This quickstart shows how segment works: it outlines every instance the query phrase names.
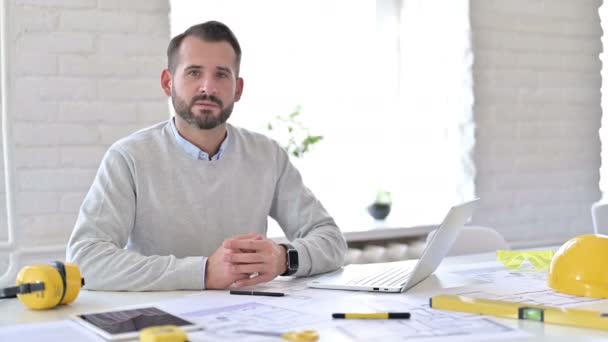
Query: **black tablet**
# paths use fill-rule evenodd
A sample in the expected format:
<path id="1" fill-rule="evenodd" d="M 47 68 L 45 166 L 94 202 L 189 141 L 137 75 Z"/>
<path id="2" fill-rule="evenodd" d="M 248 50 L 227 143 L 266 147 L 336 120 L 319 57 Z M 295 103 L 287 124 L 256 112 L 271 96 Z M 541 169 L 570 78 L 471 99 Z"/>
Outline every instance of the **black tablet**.
<path id="1" fill-rule="evenodd" d="M 140 330 L 149 327 L 167 325 L 175 325 L 186 331 L 199 330 L 203 327 L 192 322 L 157 308 L 153 307 L 145 307 L 135 309 L 79 314 L 74 317 L 76 321 L 97 333 L 106 339 L 114 341 L 119 340 L 138 338 Z"/>

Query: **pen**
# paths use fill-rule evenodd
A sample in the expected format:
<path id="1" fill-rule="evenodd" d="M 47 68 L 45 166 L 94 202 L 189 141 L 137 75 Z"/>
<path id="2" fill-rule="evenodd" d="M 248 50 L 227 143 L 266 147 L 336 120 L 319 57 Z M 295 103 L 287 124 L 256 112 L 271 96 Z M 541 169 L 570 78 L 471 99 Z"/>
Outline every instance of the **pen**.
<path id="1" fill-rule="evenodd" d="M 331 318 L 338 319 L 410 319 L 410 313 L 406 312 L 389 312 L 387 313 L 333 313 Z"/>
<path id="2" fill-rule="evenodd" d="M 262 296 L 281 297 L 286 295 L 284 293 L 276 292 L 270 292 L 254 291 L 234 290 L 230 290 L 230 294 L 235 295 L 245 295 Z"/>
<path id="3" fill-rule="evenodd" d="M 515 302 L 449 295 L 441 295 L 430 298 L 430 306 L 434 309 L 438 309 L 480 314 L 508 318 L 524 320 L 531 320 L 541 322 L 597 329 L 608 330 L 608 319 L 603 312 L 588 310 L 568 308 L 562 308 Z"/>

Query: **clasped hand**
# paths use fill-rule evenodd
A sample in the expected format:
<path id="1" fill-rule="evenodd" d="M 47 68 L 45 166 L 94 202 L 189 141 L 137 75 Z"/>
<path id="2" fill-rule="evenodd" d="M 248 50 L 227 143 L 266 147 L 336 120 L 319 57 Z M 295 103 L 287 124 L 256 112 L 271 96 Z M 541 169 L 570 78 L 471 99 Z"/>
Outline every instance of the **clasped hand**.
<path id="1" fill-rule="evenodd" d="M 269 281 L 286 271 L 286 251 L 283 247 L 259 234 L 252 233 L 236 236 L 226 240 L 207 260 L 205 280 L 205 289 L 225 289 L 233 284 L 237 287 L 250 286 Z"/>

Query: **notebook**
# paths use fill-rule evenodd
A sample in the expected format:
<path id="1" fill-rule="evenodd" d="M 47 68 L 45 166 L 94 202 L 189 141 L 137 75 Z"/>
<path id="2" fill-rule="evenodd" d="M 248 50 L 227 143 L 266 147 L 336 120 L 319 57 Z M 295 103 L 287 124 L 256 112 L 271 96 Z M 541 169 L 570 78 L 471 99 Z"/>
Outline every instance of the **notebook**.
<path id="1" fill-rule="evenodd" d="M 470 218 L 480 199 L 476 199 L 455 206 L 450 209 L 437 231 L 426 247 L 420 259 L 416 261 L 395 262 L 368 264 L 354 264 L 348 265 L 336 271 L 323 275 L 308 282 L 307 286 L 314 288 L 327 289 L 354 290 L 380 292 L 404 292 L 432 274 L 449 251 L 457 238 L 459 231 Z"/>

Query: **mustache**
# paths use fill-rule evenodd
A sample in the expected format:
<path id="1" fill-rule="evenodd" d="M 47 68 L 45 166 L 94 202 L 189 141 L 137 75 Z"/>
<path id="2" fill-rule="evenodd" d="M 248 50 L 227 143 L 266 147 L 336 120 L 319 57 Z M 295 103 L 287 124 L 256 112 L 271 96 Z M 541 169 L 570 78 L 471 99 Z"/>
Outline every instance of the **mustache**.
<path id="1" fill-rule="evenodd" d="M 223 102 L 218 98 L 212 95 L 200 95 L 192 98 L 190 106 L 192 107 L 195 102 L 198 101 L 208 101 L 213 102 L 222 108 L 223 108 Z"/>

